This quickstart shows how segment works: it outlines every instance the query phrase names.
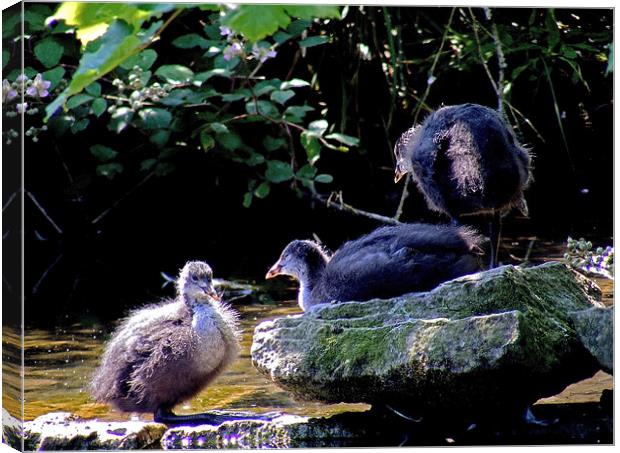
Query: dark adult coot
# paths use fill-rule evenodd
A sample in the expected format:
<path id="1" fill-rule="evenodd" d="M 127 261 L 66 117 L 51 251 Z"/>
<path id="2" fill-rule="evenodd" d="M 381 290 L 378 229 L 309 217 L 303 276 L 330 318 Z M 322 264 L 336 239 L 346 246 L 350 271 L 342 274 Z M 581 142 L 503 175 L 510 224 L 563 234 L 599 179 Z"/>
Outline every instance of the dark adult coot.
<path id="1" fill-rule="evenodd" d="M 110 403 L 121 411 L 154 413 L 155 421 L 166 423 L 220 423 L 226 420 L 258 417 L 231 417 L 207 414 L 176 415 L 171 411 L 175 405 L 195 395 L 218 376 L 237 356 L 238 344 L 237 316 L 231 309 L 221 302 L 212 285 L 212 270 L 205 262 L 191 261 L 184 266 L 176 282 L 177 298 L 140 309 L 131 314 L 117 329 L 108 344 L 100 366 L 94 376 L 90 390 L 97 401 Z"/>
<path id="2" fill-rule="evenodd" d="M 382 227 L 358 239 L 346 243 L 332 255 L 315 242 L 307 240 L 294 240 L 286 246 L 279 259 L 267 273 L 266 278 L 289 274 L 300 282 L 298 302 L 302 309 L 306 310 L 315 305 L 335 301 L 363 301 L 375 298 L 388 298 L 411 292 L 428 290 L 447 280 L 479 271 L 482 237 L 469 228 L 446 225 L 414 224 Z"/>
<path id="3" fill-rule="evenodd" d="M 501 216 L 514 206 L 527 216 L 527 207 L 523 193 L 531 178 L 530 167 L 531 158 L 526 149 L 519 145 L 512 130 L 495 110 L 476 104 L 464 104 L 440 108 L 428 116 L 422 123 L 407 130 L 397 141 L 394 151 L 396 159 L 395 178 L 397 182 L 405 173 L 410 173 L 431 209 L 447 214 L 455 221 L 460 215 L 490 213 L 494 218 L 491 228 L 491 264 L 496 265 Z"/>

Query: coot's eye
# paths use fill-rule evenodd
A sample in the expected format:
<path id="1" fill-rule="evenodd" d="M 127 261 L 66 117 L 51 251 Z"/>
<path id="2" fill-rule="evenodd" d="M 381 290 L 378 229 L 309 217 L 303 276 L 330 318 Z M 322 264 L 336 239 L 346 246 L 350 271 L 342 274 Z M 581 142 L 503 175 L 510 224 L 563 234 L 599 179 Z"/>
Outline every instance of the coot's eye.
<path id="1" fill-rule="evenodd" d="M 191 278 L 192 281 L 197 282 L 198 280 L 197 276 L 196 275 L 192 275 Z"/>

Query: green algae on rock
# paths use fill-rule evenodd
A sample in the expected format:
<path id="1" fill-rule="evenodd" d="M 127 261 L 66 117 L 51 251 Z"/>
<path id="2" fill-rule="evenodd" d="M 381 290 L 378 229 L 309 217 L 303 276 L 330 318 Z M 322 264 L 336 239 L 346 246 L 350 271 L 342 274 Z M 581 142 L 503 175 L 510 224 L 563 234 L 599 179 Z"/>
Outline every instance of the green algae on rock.
<path id="1" fill-rule="evenodd" d="M 539 398 L 557 393 L 573 382 L 592 376 L 599 367 L 583 346 L 570 321 L 569 313 L 597 306 L 597 286 L 560 263 L 547 263 L 536 267 L 505 266 L 449 281 L 428 292 L 414 293 L 391 299 L 320 305 L 301 315 L 266 321 L 256 327 L 252 349 L 252 360 L 257 369 L 300 399 L 336 402 L 388 403 L 425 413 L 469 414 L 519 411 Z"/>
<path id="2" fill-rule="evenodd" d="M 587 349 L 596 359 L 600 365 L 601 369 L 609 374 L 613 374 L 613 329 L 614 311 L 613 307 L 607 308 L 594 308 L 578 311 L 571 313 L 571 318 L 575 328 L 583 344 Z"/>

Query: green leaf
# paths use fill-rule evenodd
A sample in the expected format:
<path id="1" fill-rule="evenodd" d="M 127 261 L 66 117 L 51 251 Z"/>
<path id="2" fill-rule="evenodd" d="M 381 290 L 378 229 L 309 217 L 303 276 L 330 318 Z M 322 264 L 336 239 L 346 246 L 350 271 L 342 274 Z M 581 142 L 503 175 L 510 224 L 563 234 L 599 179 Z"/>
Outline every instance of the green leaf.
<path id="1" fill-rule="evenodd" d="M 195 33 L 191 33 L 189 34 L 183 35 L 177 38 L 172 41 L 172 45 L 179 48 L 186 49 L 197 47 L 204 49 L 210 48 L 209 42 L 203 37 Z"/>
<path id="2" fill-rule="evenodd" d="M 282 83 L 280 87 L 280 90 L 286 90 L 290 88 L 294 88 L 308 86 L 310 85 L 310 83 L 304 80 L 300 79 L 291 79 L 293 80 L 282 82 Z"/>
<path id="3" fill-rule="evenodd" d="M 305 164 L 305 165 L 301 167 L 298 171 L 296 175 L 297 178 L 302 179 L 314 179 L 314 177 L 317 171 L 316 167 L 315 167 L 310 164 Z"/>
<path id="4" fill-rule="evenodd" d="M 315 110 L 312 107 L 305 105 L 301 106 L 288 106 L 284 113 L 284 117 L 288 120 L 295 122 L 300 122 L 305 116 L 307 112 Z"/>
<path id="5" fill-rule="evenodd" d="M 304 131 L 300 136 L 300 140 L 302 145 L 306 151 L 308 158 L 308 162 L 313 166 L 319 158 L 320 154 L 321 147 L 319 142 L 317 138 L 312 134 Z"/>
<path id="6" fill-rule="evenodd" d="M 284 28 L 289 24 L 291 20 L 290 16 L 286 13 L 282 5 L 237 5 L 237 8 L 229 11 L 221 22 L 236 32 L 243 34 L 250 41 L 255 42 L 276 32 L 280 27 Z"/>
<path id="7" fill-rule="evenodd" d="M 547 40 L 548 44 L 548 49 L 553 50 L 560 41 L 560 34 L 559 30 L 553 9 L 548 9 L 545 20 L 548 34 Z"/>
<path id="8" fill-rule="evenodd" d="M 111 116 L 111 118 L 107 128 L 118 133 L 119 133 L 126 128 L 131 121 L 133 117 L 134 112 L 128 107 L 118 107 Z"/>
<path id="9" fill-rule="evenodd" d="M 176 167 L 172 164 L 167 162 L 159 162 L 156 166 L 154 171 L 156 176 L 164 176 L 172 172 L 175 168 Z"/>
<path id="10" fill-rule="evenodd" d="M 153 64 L 156 60 L 158 55 L 156 51 L 152 49 L 146 49 L 138 53 L 129 57 L 124 61 L 120 65 L 121 68 L 129 70 L 133 69 L 134 66 L 137 66 L 144 70 L 148 70 Z"/>
<path id="11" fill-rule="evenodd" d="M 79 120 L 75 122 L 74 122 L 71 128 L 72 133 L 75 134 L 84 130 L 88 125 L 90 121 L 86 118 L 83 118 Z"/>
<path id="12" fill-rule="evenodd" d="M 312 134 L 314 134 L 318 136 L 322 136 L 325 132 L 327 129 L 329 125 L 327 121 L 323 119 L 319 120 L 317 120 L 310 123 L 308 128 Z"/>
<path id="13" fill-rule="evenodd" d="M 209 124 L 211 130 L 217 134 L 223 134 L 228 133 L 230 132 L 228 128 L 225 124 L 217 122 L 214 122 Z"/>
<path id="14" fill-rule="evenodd" d="M 52 82 L 48 90 L 50 91 L 57 87 L 59 82 L 63 77 L 66 71 L 63 67 L 59 66 L 44 72 L 42 74 L 43 79 Z"/>
<path id="15" fill-rule="evenodd" d="M 99 97 L 101 94 L 101 85 L 97 82 L 95 82 L 91 84 L 87 86 L 86 85 L 85 91 L 89 94 L 95 97 Z"/>
<path id="16" fill-rule="evenodd" d="M 242 141 L 240 137 L 235 133 L 229 133 L 225 134 L 220 134 L 216 135 L 216 140 L 221 146 L 230 151 L 233 151 L 237 149 L 242 145 Z"/>
<path id="17" fill-rule="evenodd" d="M 95 116 L 100 117 L 107 108 L 107 102 L 105 99 L 101 98 L 97 98 L 95 99 L 94 99 L 91 105 L 91 109 L 93 113 Z"/>
<path id="18" fill-rule="evenodd" d="M 108 179 L 112 179 L 123 171 L 123 167 L 121 163 L 113 162 L 111 163 L 101 164 L 96 167 L 96 172 L 98 175 L 107 177 Z"/>
<path id="19" fill-rule="evenodd" d="M 144 21 L 154 16 L 158 16 L 175 8 L 185 8 L 185 5 L 165 4 L 145 5 L 125 3 L 81 2 L 63 2 L 51 18 L 60 21 L 64 20 L 67 25 L 76 27 L 77 37 L 84 45 L 98 38 L 109 31 L 110 24 L 117 20 L 122 20 L 130 26 L 132 30 L 138 30 Z"/>
<path id="20" fill-rule="evenodd" d="M 140 169 L 144 171 L 148 171 L 148 170 L 152 169 L 157 162 L 157 159 L 151 158 L 150 159 L 146 159 L 142 161 L 140 165 Z"/>
<path id="21" fill-rule="evenodd" d="M 266 115 L 271 117 L 278 116 L 279 112 L 276 106 L 272 102 L 261 100 L 256 101 L 252 100 L 246 104 L 246 112 L 250 114 L 259 114 Z"/>
<path id="22" fill-rule="evenodd" d="M 321 36 L 312 36 L 305 39 L 301 41 L 299 41 L 299 46 L 303 48 L 307 48 L 316 46 L 324 44 L 328 42 L 329 41 L 329 37 L 324 35 L 319 35 Z"/>
<path id="23" fill-rule="evenodd" d="M 286 12 L 292 16 L 303 19 L 324 18 L 340 18 L 340 11 L 339 6 L 333 5 L 284 5 Z"/>
<path id="24" fill-rule="evenodd" d="M 10 59 L 10 53 L 6 50 L 2 50 L 2 69 L 4 69 L 8 63 L 8 62 Z"/>
<path id="25" fill-rule="evenodd" d="M 246 98 L 247 96 L 246 94 L 239 92 L 234 92 L 236 93 L 231 93 L 222 95 L 221 97 L 223 101 L 228 102 L 232 102 Z"/>
<path id="26" fill-rule="evenodd" d="M 142 121 L 142 126 L 146 129 L 160 129 L 167 128 L 170 124 L 172 117 L 171 113 L 167 110 L 158 108 L 145 108 L 137 112 Z"/>
<path id="27" fill-rule="evenodd" d="M 256 166 L 261 164 L 265 162 L 265 159 L 263 155 L 252 151 L 247 159 L 245 159 L 245 163 L 249 166 Z"/>
<path id="28" fill-rule="evenodd" d="M 101 162 L 106 162 L 111 160 L 115 158 L 118 154 L 118 152 L 111 148 L 100 144 L 95 144 L 90 147 L 90 151 L 93 156 L 97 158 Z"/>
<path id="29" fill-rule="evenodd" d="M 253 197 L 253 193 L 250 191 L 244 195 L 243 202 L 243 207 L 248 208 L 251 206 L 252 201 Z"/>
<path id="30" fill-rule="evenodd" d="M 34 48 L 34 53 L 38 60 L 47 68 L 49 68 L 58 64 L 64 52 L 63 46 L 58 43 L 54 37 L 47 37 L 37 43 Z"/>
<path id="31" fill-rule="evenodd" d="M 270 186 L 269 182 L 265 181 L 264 181 L 255 189 L 254 194 L 257 197 L 262 199 L 269 195 L 270 190 Z"/>
<path id="32" fill-rule="evenodd" d="M 292 179 L 294 175 L 290 164 L 282 161 L 276 160 L 271 160 L 267 162 L 267 168 L 265 172 L 265 178 L 269 181 L 273 183 L 280 183 Z"/>
<path id="33" fill-rule="evenodd" d="M 283 105 L 291 98 L 295 95 L 294 91 L 290 90 L 283 90 L 285 91 L 276 90 L 271 93 L 270 98 L 272 100 L 282 105 Z"/>
<path id="34" fill-rule="evenodd" d="M 160 147 L 161 147 L 165 146 L 168 141 L 170 137 L 170 130 L 164 129 L 162 129 L 155 132 L 149 137 L 149 141 L 154 144 Z"/>
<path id="35" fill-rule="evenodd" d="M 211 70 L 198 73 L 195 74 L 194 79 L 193 77 L 194 82 L 200 82 L 201 84 L 213 77 L 219 76 L 220 77 L 230 78 L 232 74 L 229 70 L 222 68 L 217 68 Z"/>
<path id="36" fill-rule="evenodd" d="M 170 65 L 162 65 L 156 70 L 155 75 L 166 82 L 175 84 L 182 83 L 186 83 L 192 81 L 194 75 L 193 71 L 185 66 L 180 65 L 176 64 Z"/>
<path id="37" fill-rule="evenodd" d="M 210 135 L 206 129 L 203 129 L 200 134 L 200 140 L 202 147 L 204 151 L 208 151 L 214 147 L 215 146 L 215 142 L 214 137 Z"/>
<path id="38" fill-rule="evenodd" d="M 283 147 L 286 145 L 286 140 L 282 138 L 275 138 L 269 135 L 266 135 L 263 140 L 262 143 L 264 148 L 268 151 L 274 151 Z"/>
<path id="39" fill-rule="evenodd" d="M 328 139 L 332 139 L 349 146 L 358 146 L 359 142 L 358 138 L 338 133 L 333 133 L 328 135 L 324 138 Z"/>
<path id="40" fill-rule="evenodd" d="M 277 31 L 273 36 L 275 42 L 279 44 L 281 44 L 292 38 L 293 36 L 292 34 L 281 31 Z"/>
<path id="41" fill-rule="evenodd" d="M 92 100 L 93 96 L 87 94 L 81 93 L 76 95 L 75 95 L 68 99 L 67 104 L 67 108 L 72 109 L 76 108 L 76 107 Z"/>
<path id="42" fill-rule="evenodd" d="M 133 35 L 131 27 L 123 21 L 115 20 L 109 27 L 106 33 L 99 39 L 97 44 L 92 51 L 86 52 L 82 55 L 79 66 L 66 90 L 62 93 L 51 103 L 46 108 L 46 120 L 60 108 L 69 96 L 79 92 L 85 87 L 97 79 L 101 77 L 116 67 L 139 48 L 144 40 L 148 40 L 155 32 L 159 25 L 155 24 L 139 38 Z"/>
<path id="43" fill-rule="evenodd" d="M 314 180 L 317 182 L 322 183 L 331 183 L 333 180 L 333 176 L 328 174 L 320 174 L 316 176 Z"/>

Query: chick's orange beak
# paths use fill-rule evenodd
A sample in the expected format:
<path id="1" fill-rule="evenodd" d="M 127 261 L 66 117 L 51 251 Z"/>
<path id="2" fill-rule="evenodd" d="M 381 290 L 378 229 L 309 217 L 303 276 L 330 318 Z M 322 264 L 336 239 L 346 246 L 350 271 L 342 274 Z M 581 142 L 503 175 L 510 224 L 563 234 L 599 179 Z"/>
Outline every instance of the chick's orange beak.
<path id="1" fill-rule="evenodd" d="M 281 263 L 277 262 L 270 268 L 265 277 L 267 279 L 273 278 L 280 274 L 280 273 L 282 269 Z"/>

